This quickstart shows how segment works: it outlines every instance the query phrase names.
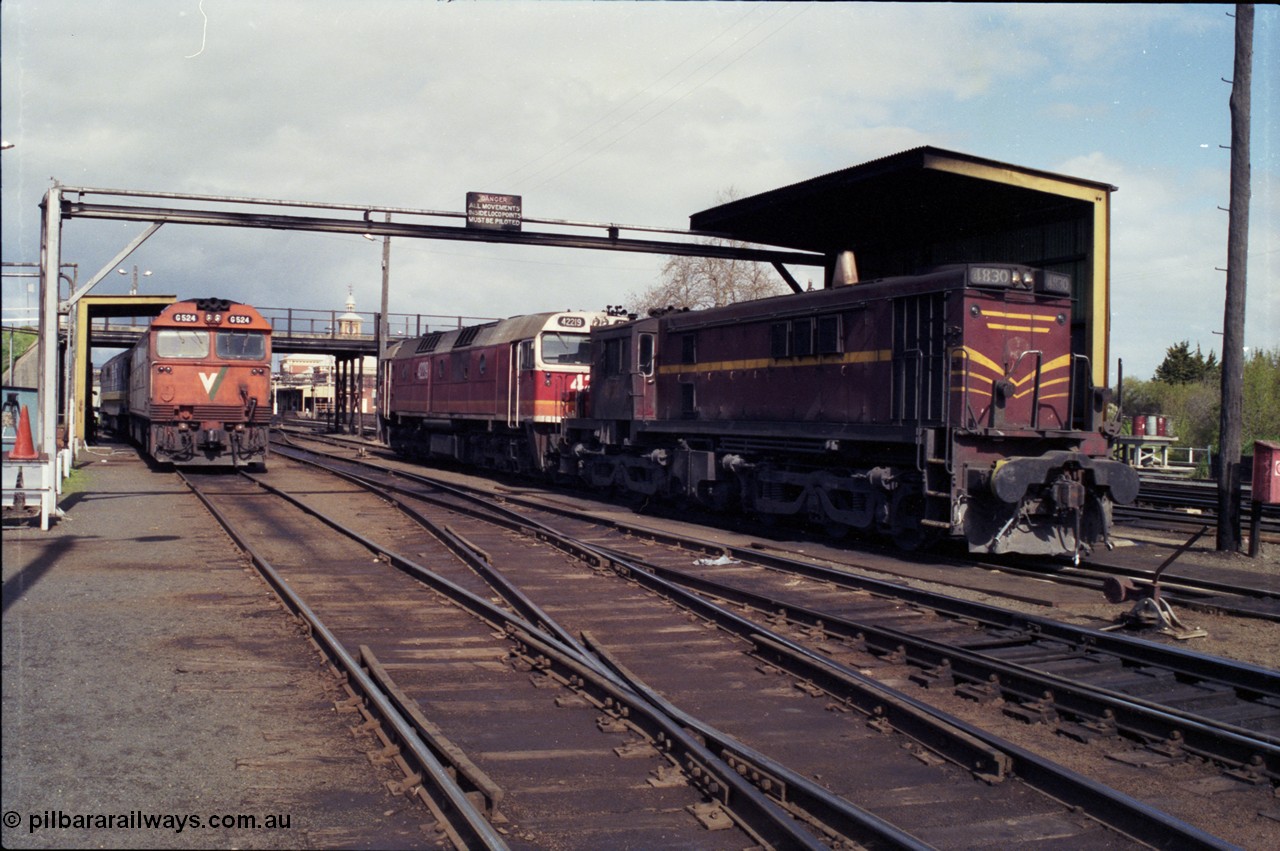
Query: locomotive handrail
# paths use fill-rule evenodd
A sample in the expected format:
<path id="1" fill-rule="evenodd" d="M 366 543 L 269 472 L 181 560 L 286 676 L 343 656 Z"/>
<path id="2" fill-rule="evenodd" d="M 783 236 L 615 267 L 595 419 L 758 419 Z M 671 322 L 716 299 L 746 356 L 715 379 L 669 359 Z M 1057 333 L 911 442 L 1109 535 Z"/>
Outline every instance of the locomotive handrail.
<path id="1" fill-rule="evenodd" d="M 963 412 L 968 418 L 963 425 L 965 429 L 975 429 L 979 427 L 979 421 L 976 413 L 972 408 L 969 383 L 970 371 L 969 366 L 972 361 L 970 352 L 964 346 L 953 350 L 954 354 L 961 356 L 964 362 L 964 370 L 963 377 L 964 381 L 962 398 Z"/>
<path id="2" fill-rule="evenodd" d="M 1077 381 L 1076 377 L 1078 372 L 1076 368 L 1078 360 L 1084 361 L 1088 369 L 1092 369 L 1091 360 L 1087 355 L 1072 353 L 1069 380 L 1068 403 L 1068 411 L 1069 423 L 1073 426 L 1078 426 L 1080 430 L 1092 431 L 1095 425 L 1091 417 L 1086 418 L 1082 413 L 1081 420 L 1077 424 L 1075 395 Z"/>
<path id="3" fill-rule="evenodd" d="M 924 426 L 924 418 L 922 408 L 922 378 L 924 358 L 924 351 L 918 347 L 902 351 L 904 368 L 903 380 L 905 384 L 905 358 L 915 355 L 916 364 L 916 379 L 914 383 L 914 393 L 916 448 L 916 467 L 918 472 L 924 474 L 927 466 L 926 457 L 927 451 L 921 438 Z M 902 418 L 905 422 L 905 410 Z"/>
<path id="4" fill-rule="evenodd" d="M 1043 350 L 1027 350 L 1020 354 L 1007 375 L 1011 378 L 1015 375 L 1022 360 L 1027 354 L 1034 354 L 1036 358 L 1035 376 L 1033 386 L 1031 427 L 1039 431 L 1039 402 L 1043 360 Z"/>

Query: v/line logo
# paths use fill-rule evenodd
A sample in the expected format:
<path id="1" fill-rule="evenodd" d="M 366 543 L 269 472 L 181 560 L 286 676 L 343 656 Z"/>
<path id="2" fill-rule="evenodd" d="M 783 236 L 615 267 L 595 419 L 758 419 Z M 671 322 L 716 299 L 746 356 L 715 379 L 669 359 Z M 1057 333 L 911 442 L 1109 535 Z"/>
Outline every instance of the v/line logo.
<path id="1" fill-rule="evenodd" d="M 211 373 L 199 372 L 198 375 L 208 395 L 210 400 L 214 399 L 227 371 L 227 367 L 223 366 L 217 373 Z"/>

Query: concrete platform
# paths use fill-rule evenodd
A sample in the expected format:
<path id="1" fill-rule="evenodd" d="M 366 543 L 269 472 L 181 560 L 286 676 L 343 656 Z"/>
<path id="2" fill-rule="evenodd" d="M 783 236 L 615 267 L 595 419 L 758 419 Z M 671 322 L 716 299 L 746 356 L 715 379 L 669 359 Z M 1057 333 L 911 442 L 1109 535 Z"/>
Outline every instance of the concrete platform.
<path id="1" fill-rule="evenodd" d="M 83 452 L 61 503 L 68 514 L 48 531 L 8 526 L 3 531 L 3 847 L 197 848 L 436 847 L 435 838 L 421 826 L 432 821 L 421 805 L 391 795 L 381 783 L 394 776 L 363 755 L 374 741 L 349 732 L 359 717 L 337 712 L 333 701 L 346 697 L 313 648 L 197 501 L 168 471 L 150 469 L 131 448 L 105 446 Z M 256 826 L 214 827 L 227 816 L 256 818 Z"/>

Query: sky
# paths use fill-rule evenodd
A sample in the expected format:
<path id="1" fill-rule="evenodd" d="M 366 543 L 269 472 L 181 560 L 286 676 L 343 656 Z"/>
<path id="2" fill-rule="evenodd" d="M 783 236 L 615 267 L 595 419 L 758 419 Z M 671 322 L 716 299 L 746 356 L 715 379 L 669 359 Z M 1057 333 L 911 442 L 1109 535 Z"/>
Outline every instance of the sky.
<path id="1" fill-rule="evenodd" d="M 923 145 L 1113 185 L 1111 375 L 1122 358 L 1126 377 L 1148 378 L 1171 346 L 1183 340 L 1221 354 L 1229 193 L 1230 94 L 1235 40 L 1231 5 L 1094 4 L 421 2 L 413 0 L 5 0 L 0 5 L 0 129 L 8 148 L 2 154 L 3 261 L 36 262 L 40 253 L 40 201 L 56 179 L 61 185 L 461 212 L 468 191 L 519 194 L 527 217 L 676 228 L 733 192 L 741 198 Z M 358 311 L 379 310 L 382 244 L 351 235 L 168 225 L 123 262 L 141 269 L 140 293 L 224 297 L 270 307 L 341 309 L 350 292 Z M 392 244 L 389 312 L 491 317 L 620 303 L 659 282 L 663 256 L 397 238 Z M 1280 8 L 1258 5 L 1254 34 L 1252 163 L 1246 349 L 1280 348 Z M 111 260 L 146 225 L 72 219 L 63 227 L 63 257 L 82 283 Z M 6 274 L 3 295 L 5 325 L 36 307 L 34 282 Z M 94 294 L 128 293 L 131 275 L 108 276 Z"/>

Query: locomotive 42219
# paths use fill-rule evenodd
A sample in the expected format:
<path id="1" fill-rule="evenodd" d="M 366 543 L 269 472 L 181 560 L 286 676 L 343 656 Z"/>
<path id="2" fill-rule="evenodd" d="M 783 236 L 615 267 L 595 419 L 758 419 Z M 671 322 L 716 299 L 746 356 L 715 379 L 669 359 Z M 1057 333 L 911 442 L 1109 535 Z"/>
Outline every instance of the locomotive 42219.
<path id="1" fill-rule="evenodd" d="M 1108 457 L 1115 424 L 1106 420 L 1108 392 L 1091 386 L 1088 360 L 1070 351 L 1071 280 L 1065 275 L 1012 264 L 961 264 L 904 276 L 693 311 L 623 321 L 602 313 L 541 314 L 405 341 L 392 351 L 384 402 L 393 448 L 406 454 L 451 458 L 464 463 L 568 477 L 602 488 L 696 502 L 716 510 L 744 512 L 761 518 L 798 517 L 838 534 L 850 530 L 887 534 L 907 549 L 949 537 L 966 540 L 970 551 L 1081 555 L 1109 537 L 1112 504 L 1132 502 L 1139 486 L 1134 470 Z"/>

